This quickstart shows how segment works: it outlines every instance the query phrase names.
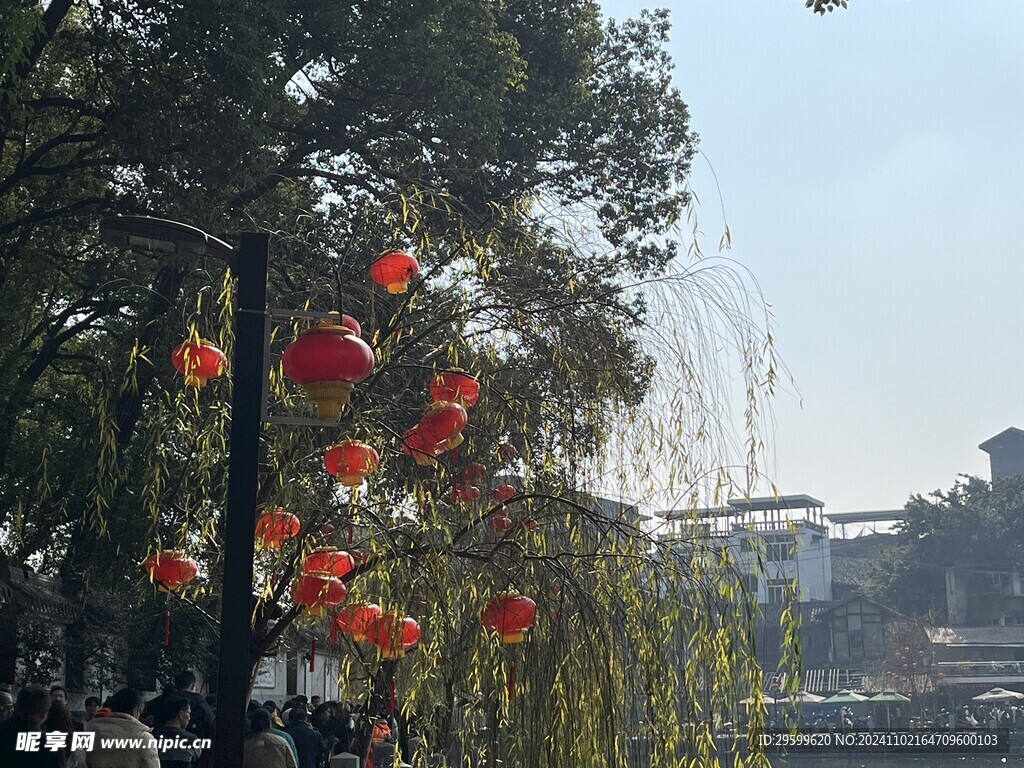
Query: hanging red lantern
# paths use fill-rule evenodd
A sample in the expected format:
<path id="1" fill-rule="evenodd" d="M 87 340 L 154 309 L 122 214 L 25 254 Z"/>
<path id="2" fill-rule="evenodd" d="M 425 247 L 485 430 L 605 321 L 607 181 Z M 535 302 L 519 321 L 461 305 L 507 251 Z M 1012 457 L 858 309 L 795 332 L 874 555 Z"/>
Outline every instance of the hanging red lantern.
<path id="1" fill-rule="evenodd" d="M 474 376 L 458 368 L 454 368 L 443 371 L 434 377 L 429 386 L 430 395 L 434 402 L 456 402 L 464 406 L 471 406 L 477 403 L 479 397 L 480 385 Z"/>
<path id="2" fill-rule="evenodd" d="M 293 584 L 291 594 L 296 603 L 305 606 L 308 613 L 314 616 L 322 616 L 326 614 L 327 609 L 341 603 L 347 594 L 347 590 L 343 582 L 327 573 L 302 573 Z"/>
<path id="3" fill-rule="evenodd" d="M 402 452 L 413 457 L 417 464 L 423 466 L 429 466 L 435 463 L 435 457 L 445 450 L 438 442 L 434 441 L 419 429 L 417 425 L 406 431 L 402 437 Z"/>
<path id="4" fill-rule="evenodd" d="M 464 484 L 457 484 L 452 488 L 450 499 L 453 504 L 468 504 L 481 498 L 481 492 L 479 488 L 475 486 Z"/>
<path id="5" fill-rule="evenodd" d="M 501 593 L 488 602 L 481 616 L 481 620 L 484 626 L 499 633 L 502 644 L 512 644 L 522 642 L 525 637 L 525 631 L 532 627 L 536 616 L 536 604 L 532 599 L 516 593 Z"/>
<path id="6" fill-rule="evenodd" d="M 438 402 L 429 406 L 425 415 L 415 428 L 427 442 L 442 446 L 446 451 L 458 446 L 463 442 L 462 431 L 468 423 L 468 416 L 464 407 L 455 402 Z"/>
<path id="7" fill-rule="evenodd" d="M 505 484 L 496 488 L 491 492 L 490 497 L 495 503 L 504 504 L 518 493 L 517 489 L 513 485 Z"/>
<path id="8" fill-rule="evenodd" d="M 319 530 L 322 535 L 327 536 L 334 532 L 335 527 L 332 523 L 326 523 L 321 526 Z"/>
<path id="9" fill-rule="evenodd" d="M 400 250 L 390 250 L 378 257 L 370 266 L 370 275 L 374 282 L 386 287 L 389 294 L 407 293 L 409 281 L 419 273 L 419 265 L 417 260 L 412 256 Z"/>
<path id="10" fill-rule="evenodd" d="M 378 647 L 383 658 L 399 658 L 414 647 L 420 638 L 421 633 L 417 622 L 409 617 L 399 619 L 394 613 L 382 613 L 370 626 L 365 637 L 369 642 Z"/>
<path id="11" fill-rule="evenodd" d="M 340 325 L 352 331 L 357 337 L 361 337 L 361 325 L 355 318 L 347 314 L 342 314 L 341 316 Z"/>
<path id="12" fill-rule="evenodd" d="M 356 603 L 342 608 L 335 618 L 335 626 L 341 631 L 352 636 L 355 641 L 365 641 L 367 632 L 372 624 L 382 615 L 382 609 L 377 604 Z"/>
<path id="13" fill-rule="evenodd" d="M 513 522 L 507 516 L 507 512 L 503 506 L 493 514 L 490 522 L 492 530 L 497 534 L 502 534 L 507 532 L 513 528 Z"/>
<path id="14" fill-rule="evenodd" d="M 354 385 L 363 381 L 372 373 L 375 365 L 374 355 L 370 347 L 348 328 L 326 321 L 305 331 L 285 349 L 282 359 L 284 374 L 302 387 L 308 398 L 316 402 L 319 418 L 327 420 L 337 419 L 342 408 L 348 404 Z"/>
<path id="15" fill-rule="evenodd" d="M 530 531 L 534 531 L 538 528 L 538 524 L 536 520 L 532 518 L 523 518 L 519 524 L 522 528 Z"/>
<path id="16" fill-rule="evenodd" d="M 462 473 L 462 478 L 465 482 L 475 484 L 485 479 L 487 474 L 487 468 L 483 465 L 477 462 L 470 462 L 464 469 Z"/>
<path id="17" fill-rule="evenodd" d="M 265 512 L 257 519 L 255 534 L 265 549 L 278 549 L 286 541 L 297 535 L 301 528 L 301 524 L 297 516 L 285 512 L 283 508 L 279 507 L 271 511 Z"/>
<path id="18" fill-rule="evenodd" d="M 176 370 L 184 375 L 186 385 L 197 388 L 202 388 L 206 383 L 208 379 L 219 377 L 223 372 L 226 365 L 226 355 L 209 341 L 201 339 L 197 342 L 187 341 L 180 344 L 173 349 L 171 356 L 172 363 Z"/>
<path id="19" fill-rule="evenodd" d="M 342 485 L 349 487 L 357 487 L 378 468 L 380 459 L 378 452 L 373 448 L 365 443 L 353 440 L 348 440 L 331 447 L 324 456 L 324 464 L 329 474 L 337 478 Z"/>
<path id="20" fill-rule="evenodd" d="M 340 579 L 345 577 L 355 566 L 355 559 L 347 552 L 331 546 L 314 550 L 302 560 L 302 573 L 323 573 Z"/>
<path id="21" fill-rule="evenodd" d="M 339 630 L 351 635 L 355 641 L 361 641 L 366 639 L 366 634 L 370 627 L 383 612 L 377 604 L 357 603 L 342 608 L 335 618 L 335 624 Z"/>
<path id="22" fill-rule="evenodd" d="M 163 550 L 148 557 L 144 563 L 144 567 L 153 582 L 157 584 L 160 590 L 169 592 L 176 591 L 196 577 L 197 573 L 197 563 L 192 559 L 187 557 L 183 550 Z"/>

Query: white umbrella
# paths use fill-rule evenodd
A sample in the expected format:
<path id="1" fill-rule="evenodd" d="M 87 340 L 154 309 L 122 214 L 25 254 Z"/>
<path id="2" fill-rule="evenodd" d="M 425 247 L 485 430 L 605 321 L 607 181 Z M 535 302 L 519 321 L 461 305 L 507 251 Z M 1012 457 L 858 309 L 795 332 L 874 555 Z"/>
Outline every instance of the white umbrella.
<path id="1" fill-rule="evenodd" d="M 1024 693 L 1017 692 L 997 687 L 986 692 L 973 697 L 972 701 L 987 703 L 993 703 L 1014 700 L 1024 699 Z"/>

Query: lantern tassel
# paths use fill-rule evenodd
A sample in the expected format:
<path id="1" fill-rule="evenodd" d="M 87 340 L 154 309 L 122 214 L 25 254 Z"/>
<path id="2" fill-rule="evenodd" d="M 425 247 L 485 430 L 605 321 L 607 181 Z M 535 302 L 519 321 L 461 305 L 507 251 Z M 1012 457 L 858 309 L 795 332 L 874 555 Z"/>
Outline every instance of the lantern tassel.
<path id="1" fill-rule="evenodd" d="M 352 545 L 354 536 L 354 524 L 350 521 L 347 527 L 347 543 Z"/>
<path id="2" fill-rule="evenodd" d="M 311 638 L 310 655 L 310 660 L 309 671 L 314 673 L 315 669 L 316 645 L 316 640 L 315 636 Z"/>
<path id="3" fill-rule="evenodd" d="M 331 643 L 338 643 L 338 627 L 336 621 L 332 620 L 331 624 L 330 637 Z"/>
<path id="4" fill-rule="evenodd" d="M 164 623 L 164 629 L 163 646 L 166 647 L 169 645 L 170 635 L 171 618 L 169 609 L 165 610 Z"/>
<path id="5" fill-rule="evenodd" d="M 396 686 L 393 678 L 390 683 L 389 714 L 393 716 L 395 714 L 396 706 Z"/>
<path id="6" fill-rule="evenodd" d="M 515 662 L 511 662 L 509 668 L 507 683 L 508 691 L 508 698 L 511 702 L 515 697 L 515 691 L 516 673 Z"/>

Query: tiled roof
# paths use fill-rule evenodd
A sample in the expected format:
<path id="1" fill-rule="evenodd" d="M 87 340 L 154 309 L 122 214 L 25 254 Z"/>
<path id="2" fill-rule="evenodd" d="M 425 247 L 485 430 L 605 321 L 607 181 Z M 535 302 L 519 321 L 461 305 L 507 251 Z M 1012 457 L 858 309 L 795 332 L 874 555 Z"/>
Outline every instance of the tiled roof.
<path id="1" fill-rule="evenodd" d="M 929 627 L 925 629 L 931 643 L 942 645 L 1024 645 L 1024 626 L 1007 626 L 946 627 Z"/>
<path id="2" fill-rule="evenodd" d="M 857 586 L 864 586 L 867 582 L 867 576 L 875 562 L 876 558 L 841 555 L 833 554 L 831 558 L 832 572 L 832 579 L 834 583 L 847 584 Z"/>
<path id="3" fill-rule="evenodd" d="M 3 588 L 0 592 L 0 604 L 10 601 L 28 614 L 45 617 L 63 623 L 69 623 L 76 620 L 81 614 L 81 608 L 61 595 L 59 580 L 16 567 L 0 568 L 0 584 Z"/>

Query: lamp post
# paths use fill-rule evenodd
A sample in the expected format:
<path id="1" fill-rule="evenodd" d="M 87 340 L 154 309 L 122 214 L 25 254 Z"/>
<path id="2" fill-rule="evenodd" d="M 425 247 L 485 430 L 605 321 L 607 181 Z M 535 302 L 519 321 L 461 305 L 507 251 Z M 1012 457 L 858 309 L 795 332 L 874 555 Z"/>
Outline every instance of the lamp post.
<path id="1" fill-rule="evenodd" d="M 237 280 L 237 305 L 224 555 L 216 718 L 213 765 L 224 766 L 239 765 L 243 751 L 244 727 L 250 680 L 252 591 L 255 521 L 259 475 L 259 445 L 267 356 L 265 339 L 268 320 L 266 297 L 269 236 L 263 233 L 242 233 L 238 249 L 198 229 L 178 222 L 140 216 L 105 217 L 100 223 L 102 238 L 108 244 L 137 251 L 166 253 L 184 257 L 211 256 L 226 260 Z"/>

